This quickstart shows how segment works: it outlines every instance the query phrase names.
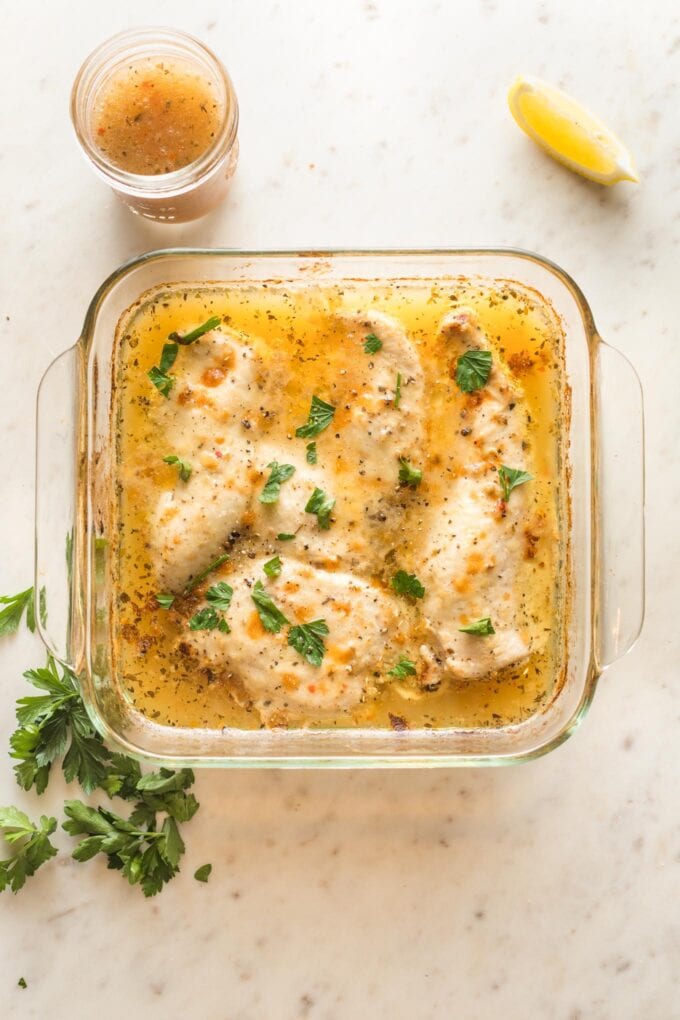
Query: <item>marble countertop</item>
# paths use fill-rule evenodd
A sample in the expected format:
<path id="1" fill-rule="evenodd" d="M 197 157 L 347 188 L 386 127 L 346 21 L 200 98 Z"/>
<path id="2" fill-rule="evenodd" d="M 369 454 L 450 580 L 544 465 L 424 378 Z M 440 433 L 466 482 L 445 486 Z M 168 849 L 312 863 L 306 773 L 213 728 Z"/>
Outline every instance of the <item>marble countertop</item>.
<path id="1" fill-rule="evenodd" d="M 4 9 L 0 172 L 3 186 L 0 344 L 3 355 L 2 592 L 29 585 L 32 571 L 34 394 L 45 365 L 78 336 L 85 307 L 100 281 L 123 260 L 153 247 L 186 244 L 256 247 L 512 245 L 538 250 L 574 274 L 588 297 L 603 336 L 633 359 L 647 393 L 648 622 L 635 649 L 605 674 L 585 725 L 563 747 L 531 765 L 504 770 L 201 773 L 196 786 L 202 808 L 187 830 L 188 852 L 182 874 L 151 902 L 96 862 L 77 866 L 66 854 L 42 870 L 18 896 L 3 895 L 0 916 L 0 999 L 5 1020 L 52 1017 L 230 1020 L 333 1020 L 461 1017 L 465 1020 L 669 1020 L 680 1015 L 678 740 L 680 545 L 677 518 L 680 495 L 677 305 L 680 231 L 680 20 L 670 0 L 657 0 L 652 17 L 631 0 L 619 4 L 484 0 L 456 3 L 398 0 L 296 0 L 296 4 L 218 0 L 48 4 L 29 0 Z M 221 54 L 232 74 L 241 104 L 241 160 L 228 201 L 218 212 L 192 226 L 170 227 L 135 220 L 88 170 L 72 138 L 67 113 L 69 86 L 81 60 L 101 38 L 140 22 L 174 24 L 203 37 Z M 589 102 L 632 148 L 643 184 L 599 190 L 550 162 L 518 132 L 505 107 L 506 86 L 518 71 L 544 76 Z M 43 661 L 39 642 L 23 630 L 0 645 L 3 685 L 0 725 L 6 743 L 23 669 Z M 7 759 L 0 773 L 0 801 L 40 810 L 35 797 L 17 790 Z M 215 867 L 208 886 L 193 881 L 194 868 L 210 859 Z M 41 809 L 58 810 L 65 792 L 55 781 Z"/>

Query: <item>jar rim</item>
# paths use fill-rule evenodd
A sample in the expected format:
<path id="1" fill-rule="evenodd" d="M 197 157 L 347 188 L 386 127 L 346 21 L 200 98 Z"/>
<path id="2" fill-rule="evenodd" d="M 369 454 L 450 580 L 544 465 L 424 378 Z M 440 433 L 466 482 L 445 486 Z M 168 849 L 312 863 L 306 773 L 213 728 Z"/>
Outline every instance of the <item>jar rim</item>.
<path id="1" fill-rule="evenodd" d="M 70 116 L 79 145 L 97 173 L 108 183 L 130 195 L 145 197 L 152 195 L 175 196 L 190 190 L 211 173 L 233 146 L 237 135 L 239 117 L 238 104 L 231 80 L 222 62 L 206 44 L 192 35 L 174 28 L 150 26 L 125 30 L 107 39 L 93 50 L 82 63 L 74 81 L 70 98 Z M 86 121 L 92 90 L 96 94 L 103 72 L 115 70 L 117 66 L 135 57 L 141 58 L 173 52 L 174 47 L 174 55 L 203 63 L 211 72 L 224 93 L 224 113 L 219 130 L 212 142 L 195 160 L 176 170 L 161 174 L 138 174 L 121 169 L 106 158 L 90 139 Z"/>

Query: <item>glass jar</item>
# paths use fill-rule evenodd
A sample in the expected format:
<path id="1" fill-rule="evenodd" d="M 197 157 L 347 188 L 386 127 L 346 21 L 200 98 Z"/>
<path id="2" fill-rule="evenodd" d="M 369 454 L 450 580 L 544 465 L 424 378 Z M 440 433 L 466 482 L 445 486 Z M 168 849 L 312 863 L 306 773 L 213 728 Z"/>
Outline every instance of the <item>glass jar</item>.
<path id="1" fill-rule="evenodd" d="M 134 213 L 150 219 L 177 223 L 195 219 L 207 213 L 223 201 L 238 159 L 238 105 L 231 81 L 222 63 L 203 43 L 187 34 L 169 28 L 144 28 L 127 31 L 109 39 L 91 53 L 78 72 L 71 93 L 71 117 L 80 146 L 96 172 Z M 177 61 L 186 67 L 194 68 L 210 82 L 219 103 L 220 121 L 212 143 L 192 162 L 171 172 L 142 174 L 122 169 L 109 160 L 95 141 L 94 113 L 103 89 L 109 85 L 113 76 L 136 64 L 161 60 Z"/>

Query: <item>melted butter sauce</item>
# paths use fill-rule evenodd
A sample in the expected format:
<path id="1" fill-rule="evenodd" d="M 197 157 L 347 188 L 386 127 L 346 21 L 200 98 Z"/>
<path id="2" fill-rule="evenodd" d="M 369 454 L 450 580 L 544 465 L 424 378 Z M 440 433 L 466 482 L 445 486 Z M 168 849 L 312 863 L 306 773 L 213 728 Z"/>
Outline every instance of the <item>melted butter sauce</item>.
<path id="1" fill-rule="evenodd" d="M 564 640 L 561 607 L 565 597 L 566 572 L 561 561 L 566 546 L 562 508 L 565 497 L 564 467 L 560 453 L 563 419 L 569 411 L 563 400 L 563 334 L 553 310 L 537 295 L 512 282 L 455 280 L 445 281 L 348 282 L 341 285 L 252 285 L 161 290 L 148 295 L 123 319 L 118 332 L 118 371 L 115 399 L 118 495 L 115 552 L 118 594 L 113 607 L 117 672 L 123 695 L 155 722 L 169 726 L 259 728 L 258 714 L 238 704 L 226 683 L 206 670 L 192 672 L 177 648 L 188 616 L 200 602 L 200 592 L 221 575 L 215 574 L 186 601 L 184 618 L 159 610 L 155 595 L 160 589 L 148 547 L 149 523 L 160 491 L 176 486 L 176 470 L 161 459 L 169 453 L 160 424 L 159 397 L 145 374 L 158 360 L 167 335 L 218 314 L 226 324 L 247 334 L 252 345 L 275 370 L 283 361 L 290 365 L 271 424 L 271 439 L 291 433 L 306 420 L 312 392 L 331 400 L 338 378 L 352 369 L 337 338 L 335 311 L 378 309 L 399 319 L 416 347 L 425 373 L 427 451 L 424 461 L 423 496 L 433 501 L 445 498 L 446 476 L 436 466 L 454 462 L 466 449 L 457 412 L 462 397 L 452 377 L 452 367 L 436 332 L 445 313 L 466 306 L 475 310 L 495 352 L 523 392 L 530 417 L 531 516 L 541 522 L 531 557 L 523 562 L 520 577 L 534 634 L 547 633 L 549 638 L 524 664 L 479 680 L 443 684 L 436 692 L 424 693 L 399 684 L 386 684 L 350 716 L 322 722 L 324 726 L 389 727 L 396 716 L 410 727 L 496 727 L 525 720 L 550 698 L 560 681 Z M 417 555 L 420 529 L 399 525 L 387 539 L 407 557 Z M 246 538 L 237 543 L 225 576 L 239 557 L 254 551 Z M 318 441 L 330 442 L 329 432 L 342 436 L 342 412 L 339 407 L 332 429 Z M 274 551 L 285 557 L 287 544 Z M 172 371 L 181 374 L 180 359 Z"/>

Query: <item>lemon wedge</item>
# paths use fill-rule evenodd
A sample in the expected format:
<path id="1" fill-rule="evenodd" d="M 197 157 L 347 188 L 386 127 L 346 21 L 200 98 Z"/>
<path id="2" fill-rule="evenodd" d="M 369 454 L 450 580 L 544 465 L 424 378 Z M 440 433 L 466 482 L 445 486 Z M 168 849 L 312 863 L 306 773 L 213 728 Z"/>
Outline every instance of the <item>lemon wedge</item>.
<path id="1" fill-rule="evenodd" d="M 564 92 L 537 78 L 520 76 L 512 84 L 508 93 L 508 105 L 515 120 L 521 129 L 550 155 L 565 166 L 590 180 L 605 185 L 610 185 L 623 180 L 638 181 L 630 155 L 613 133 L 592 114 Z"/>

